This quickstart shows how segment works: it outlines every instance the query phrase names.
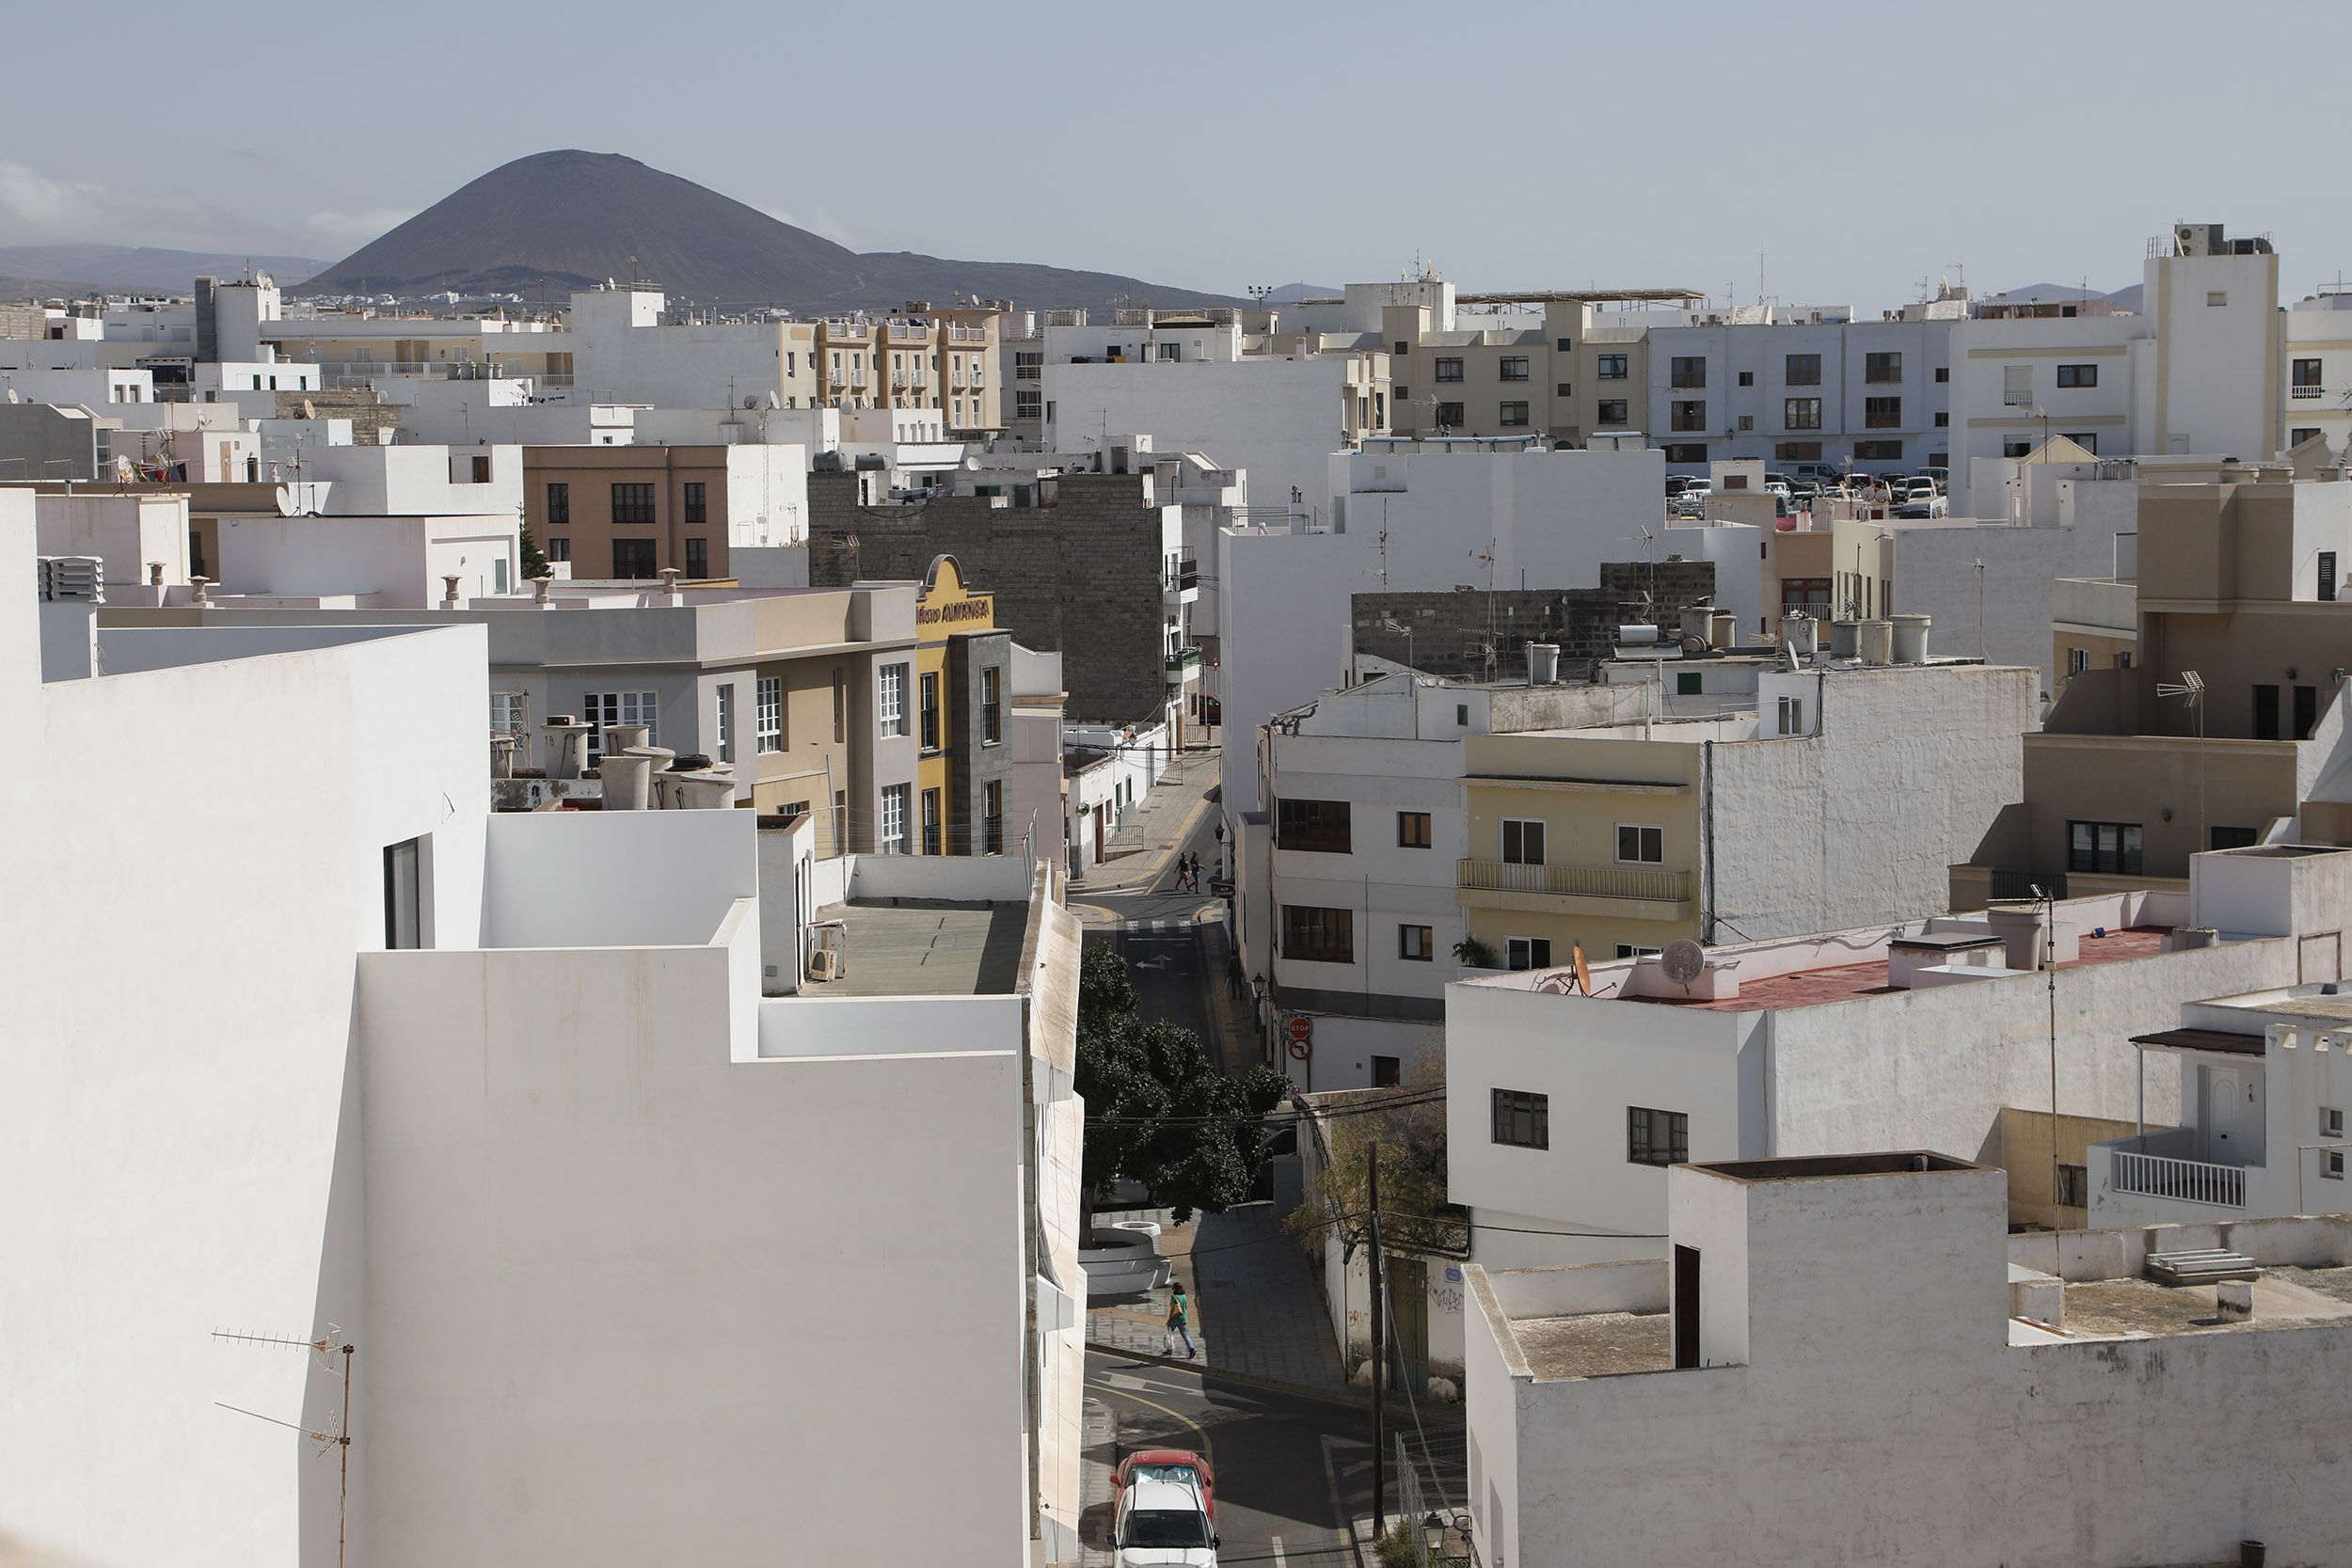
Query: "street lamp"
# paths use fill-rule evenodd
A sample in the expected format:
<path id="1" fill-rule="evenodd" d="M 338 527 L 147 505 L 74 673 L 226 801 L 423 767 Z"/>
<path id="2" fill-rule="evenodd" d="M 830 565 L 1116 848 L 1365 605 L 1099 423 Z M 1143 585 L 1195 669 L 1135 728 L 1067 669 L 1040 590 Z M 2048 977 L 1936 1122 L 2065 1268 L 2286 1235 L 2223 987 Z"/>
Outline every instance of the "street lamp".
<path id="1" fill-rule="evenodd" d="M 1438 1560 L 1443 1557 L 1447 1526 L 1445 1521 L 1434 1509 L 1427 1513 L 1422 1522 L 1427 1559 Z"/>

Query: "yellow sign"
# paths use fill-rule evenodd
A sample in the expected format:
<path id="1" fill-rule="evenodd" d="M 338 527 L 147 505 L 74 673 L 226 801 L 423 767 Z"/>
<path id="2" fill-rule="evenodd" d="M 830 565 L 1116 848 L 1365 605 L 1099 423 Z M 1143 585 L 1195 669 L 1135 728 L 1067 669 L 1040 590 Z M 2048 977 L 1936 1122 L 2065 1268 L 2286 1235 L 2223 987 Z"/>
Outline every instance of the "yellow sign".
<path id="1" fill-rule="evenodd" d="M 951 555 L 935 557 L 917 600 L 916 620 L 919 628 L 940 627 L 953 629 L 992 629 L 993 626 L 993 594 L 965 592 L 959 565 Z"/>

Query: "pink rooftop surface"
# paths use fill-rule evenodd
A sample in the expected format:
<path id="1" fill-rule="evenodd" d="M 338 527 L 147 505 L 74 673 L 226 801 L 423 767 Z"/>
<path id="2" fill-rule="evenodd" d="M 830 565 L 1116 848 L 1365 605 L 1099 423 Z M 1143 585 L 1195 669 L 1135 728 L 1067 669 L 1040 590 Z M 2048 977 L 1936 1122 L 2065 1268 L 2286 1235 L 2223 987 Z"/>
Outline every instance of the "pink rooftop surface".
<path id="1" fill-rule="evenodd" d="M 1888 960 L 1881 958 L 1743 981 L 1739 997 L 1724 1000 L 1655 996 L 1619 996 L 1622 1001 L 1729 1012 L 1742 1012 L 1799 1007 L 1892 992 L 1898 989 L 1888 985 Z M 2159 927 L 2131 927 L 2098 937 L 2085 931 L 2079 939 L 2079 958 L 2057 967 L 2066 969 L 2160 954 L 2168 931 Z"/>

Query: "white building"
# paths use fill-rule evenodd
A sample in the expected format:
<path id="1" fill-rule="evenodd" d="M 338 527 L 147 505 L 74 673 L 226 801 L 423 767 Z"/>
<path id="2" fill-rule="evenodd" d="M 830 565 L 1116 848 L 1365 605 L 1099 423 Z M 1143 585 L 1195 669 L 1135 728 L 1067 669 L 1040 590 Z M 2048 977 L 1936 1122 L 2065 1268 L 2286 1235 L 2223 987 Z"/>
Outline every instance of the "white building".
<path id="1" fill-rule="evenodd" d="M 2088 1256 L 2052 1276 L 2048 1237 L 2006 1238 L 2002 1173 L 1935 1152 L 1903 1152 L 1692 1164 L 1662 1175 L 1659 1215 L 1667 1259 L 1524 1272 L 1465 1269 L 1473 1322 L 1466 1389 L 1470 1508 L 1479 1560 L 1490 1564 L 1615 1564 L 1629 1547 L 1677 1563 L 1863 1563 L 1897 1568 L 1993 1568 L 2014 1563 L 2244 1562 L 2240 1543 L 2265 1543 L 2270 1561 L 2335 1562 L 2352 1556 L 2352 1502 L 2333 1481 L 2351 1453 L 2337 1409 L 2352 1358 L 2346 1220 L 2244 1226 L 2233 1237 L 2283 1271 L 2251 1286 L 2251 1317 L 2216 1321 L 2213 1287 L 2162 1286 L 2136 1277 L 2149 1252 L 2195 1242 L 2160 1231 L 2075 1233 Z"/>
<path id="2" fill-rule="evenodd" d="M 2132 1037 L 2175 1026 L 2183 1004 L 2199 998 L 2336 978 L 2341 963 L 2331 938 L 2352 910 L 2352 852 L 2281 859 L 2250 848 L 2194 856 L 2189 895 L 2145 893 L 2068 900 L 2054 907 L 2056 978 L 2033 971 L 2048 939 L 2032 905 L 1707 950 L 1705 972 L 1688 986 L 1668 979 L 1655 958 L 1594 966 L 1588 997 L 1560 970 L 1483 977 L 1448 987 L 1449 1195 L 1502 1231 L 1479 1235 L 1479 1259 L 1490 1266 L 1655 1253 L 1669 1164 L 1681 1160 L 1756 1159 L 1914 1146 L 1972 1160 L 1998 1148 L 2003 1108 L 2048 1113 L 2054 1056 L 2059 1107 L 2078 1142 L 2129 1129 L 2137 1116 L 2169 1126 L 2179 1110 L 2175 1085 L 2142 1072 Z M 1544 1240 L 1543 1230 L 1617 1232 L 1625 1241 Z M 2180 932 L 2217 925 L 2224 935 L 2209 947 Z"/>
<path id="3" fill-rule="evenodd" d="M 33 726 L 39 765 L 13 770 L 0 793 L 12 819 L 47 825 L 0 847 L 6 978 L 20 1001 L 0 1097 L 1 1512 L 12 1534 L 95 1561 L 279 1565 L 349 1558 L 379 1568 L 554 1555 L 586 1565 L 647 1562 L 689 1536 L 727 1561 L 793 1550 L 849 1560 L 887 1519 L 893 1548 L 937 1562 L 1019 1564 L 1074 1553 L 1082 1278 L 1075 1264 L 1079 1106 L 1069 1089 L 1077 936 L 1047 877 L 1010 860 L 850 876 L 850 977 L 830 995 L 764 1000 L 755 816 L 731 811 L 490 816 L 482 752 L 485 635 L 474 627 L 116 628 L 91 634 L 88 602 L 0 595 L 0 673 Z M 944 901 L 977 966 L 920 970 L 931 995 L 897 993 L 893 900 Z M 903 1509 L 906 1411 L 957 1455 L 913 1514 Z M 6 550 L 30 553 L 31 499 L 0 494 Z M 281 1337 L 291 1346 L 221 1340 L 221 1328 Z M 873 1162 L 878 1117 L 906 1135 Z M 954 1280 L 957 1310 L 940 1317 L 938 1280 Z M 137 759 L 172 757 L 170 789 Z M 321 1460 L 309 1433 L 348 1433 Z"/>

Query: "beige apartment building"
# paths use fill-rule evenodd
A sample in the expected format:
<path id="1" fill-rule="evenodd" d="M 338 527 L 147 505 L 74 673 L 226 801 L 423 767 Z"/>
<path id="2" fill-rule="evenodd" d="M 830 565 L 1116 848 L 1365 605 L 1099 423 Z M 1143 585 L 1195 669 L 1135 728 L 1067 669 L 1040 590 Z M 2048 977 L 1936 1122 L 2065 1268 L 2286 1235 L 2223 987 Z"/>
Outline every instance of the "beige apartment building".
<path id="1" fill-rule="evenodd" d="M 524 449 L 524 515 L 534 539 L 551 562 L 569 562 L 574 578 L 654 578 L 664 568 L 675 567 L 691 581 L 729 577 L 729 546 L 787 545 L 805 538 L 805 451 L 797 444 L 749 443 L 731 445 L 531 446 Z"/>
<path id="2" fill-rule="evenodd" d="M 1645 414 L 1648 364 L 1647 335 L 1639 328 L 1594 327 L 1592 304 L 1583 300 L 1543 300 L 1543 327 L 1457 326 L 1480 319 L 1468 311 L 1456 317 L 1457 330 L 1438 330 L 1426 305 L 1392 305 L 1383 308 L 1383 333 L 1390 355 L 1391 425 L 1397 435 L 1453 434 L 1485 436 L 1544 434 L 1556 444 L 1581 445 L 1588 436 L 1641 431 Z"/>
<path id="3" fill-rule="evenodd" d="M 1955 909 L 1979 908 L 1990 898 L 2029 896 L 2033 886 L 2072 896 L 2150 887 L 2185 887 L 2191 854 L 2260 844 L 2352 844 L 2352 768 L 2345 764 L 2345 675 L 2352 668 L 2352 612 L 2344 601 L 2345 567 L 2352 564 L 2352 483 L 2338 478 L 2296 481 L 2284 466 L 2219 466 L 2199 483 L 2143 481 L 2138 500 L 2137 628 L 2125 663 L 2075 669 L 2041 731 L 2024 736 L 2024 798 L 1951 878 Z"/>

